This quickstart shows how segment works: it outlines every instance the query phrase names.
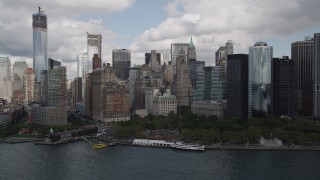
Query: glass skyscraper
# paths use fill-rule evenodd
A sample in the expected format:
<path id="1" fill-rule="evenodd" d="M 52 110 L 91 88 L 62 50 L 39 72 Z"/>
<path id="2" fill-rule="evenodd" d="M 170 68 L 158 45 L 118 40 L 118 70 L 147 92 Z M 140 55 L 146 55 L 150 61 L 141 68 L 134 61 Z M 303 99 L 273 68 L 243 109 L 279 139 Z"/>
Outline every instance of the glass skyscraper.
<path id="1" fill-rule="evenodd" d="M 32 14 L 33 20 L 32 24 L 33 28 L 33 68 L 35 72 L 36 76 L 36 81 L 39 82 L 40 80 L 40 74 L 41 70 L 47 70 L 48 63 L 47 62 L 47 18 L 46 13 L 45 15 L 39 6 L 39 11 L 36 13 Z"/>
<path id="2" fill-rule="evenodd" d="M 11 100 L 12 91 L 11 88 L 12 87 L 11 82 L 11 66 L 10 59 L 7 57 L 0 57 L 0 98 L 3 98 L 9 101 Z"/>
<path id="3" fill-rule="evenodd" d="M 249 93 L 248 96 L 248 117 L 259 117 L 269 115 L 271 115 L 271 62 L 273 54 L 273 50 L 272 46 L 268 46 L 266 42 L 258 42 L 253 46 L 249 48 L 249 63 L 248 67 L 249 71 L 248 88 Z"/>
<path id="4" fill-rule="evenodd" d="M 129 77 L 129 69 L 131 66 L 131 51 L 126 49 L 114 49 L 112 52 L 112 64 L 115 71 L 117 77 L 122 80 L 127 80 Z"/>

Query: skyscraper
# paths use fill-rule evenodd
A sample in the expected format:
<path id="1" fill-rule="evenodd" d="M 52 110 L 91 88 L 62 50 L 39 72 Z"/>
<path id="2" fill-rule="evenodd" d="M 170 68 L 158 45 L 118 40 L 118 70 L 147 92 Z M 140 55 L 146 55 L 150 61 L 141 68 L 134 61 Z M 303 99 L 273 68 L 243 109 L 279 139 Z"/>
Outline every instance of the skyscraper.
<path id="1" fill-rule="evenodd" d="M 313 66 L 314 60 L 314 40 L 307 38 L 303 41 L 298 41 L 291 44 L 291 57 L 294 62 L 294 69 L 295 101 L 296 106 L 295 111 L 299 114 L 307 116 L 311 116 L 313 111 L 313 78 L 314 64 Z"/>
<path id="2" fill-rule="evenodd" d="M 290 117 L 294 115 L 294 64 L 293 60 L 291 60 L 286 56 L 285 56 L 281 58 L 273 58 L 272 63 L 272 115 L 275 116 L 280 116 L 285 115 Z"/>
<path id="3" fill-rule="evenodd" d="M 11 73 L 11 66 L 10 59 L 7 57 L 0 57 L 0 98 L 7 99 L 5 100 L 11 101 L 12 91 Z"/>
<path id="4" fill-rule="evenodd" d="M 249 72 L 248 77 L 249 77 L 248 81 L 248 117 L 260 117 L 268 115 L 271 115 L 271 62 L 273 54 L 273 50 L 272 46 L 268 46 L 266 42 L 258 42 L 253 46 L 249 48 L 249 69 L 248 67 Z"/>
<path id="5" fill-rule="evenodd" d="M 36 76 L 32 68 L 27 68 L 24 75 L 23 80 L 23 105 L 27 106 L 30 103 L 35 101 L 35 80 Z"/>
<path id="6" fill-rule="evenodd" d="M 149 64 L 150 66 L 151 60 L 151 53 L 145 53 L 145 64 Z M 158 64 L 161 64 L 161 53 L 156 53 L 156 60 Z"/>
<path id="7" fill-rule="evenodd" d="M 187 53 L 188 63 L 190 63 L 190 61 L 196 61 L 196 49 L 192 39 L 192 36 L 188 47 Z"/>
<path id="8" fill-rule="evenodd" d="M 28 67 L 27 63 L 24 61 L 16 61 L 13 65 L 13 75 L 16 74 L 17 74 L 21 81 L 21 88 L 23 85 L 23 78 L 25 71 Z"/>
<path id="9" fill-rule="evenodd" d="M 88 58 L 85 68 L 86 74 L 89 73 L 91 73 L 93 70 L 93 60 L 94 54 L 98 54 L 98 58 L 99 57 L 101 61 L 102 59 L 101 51 L 102 35 L 100 34 L 89 34 L 87 31 L 87 60 Z"/>
<path id="10" fill-rule="evenodd" d="M 315 35 L 314 33 L 314 70 L 313 75 L 314 73 L 313 80 L 314 84 L 313 93 L 313 118 L 316 119 L 320 119 L 320 33 L 316 33 Z"/>
<path id="11" fill-rule="evenodd" d="M 41 70 L 47 70 L 48 65 L 47 62 L 47 15 L 42 12 L 40 6 L 38 12 L 33 14 L 33 24 L 32 22 L 33 30 L 33 69 L 36 75 L 36 81 L 39 82 L 40 80 L 40 74 Z"/>
<path id="12" fill-rule="evenodd" d="M 202 100 L 215 101 L 224 101 L 222 100 L 226 99 L 226 81 L 224 78 L 224 76 L 223 67 L 219 66 L 208 66 L 204 67 L 204 74 L 205 78 L 204 85 L 204 99 Z"/>
<path id="13" fill-rule="evenodd" d="M 83 54 L 77 56 L 77 77 L 81 77 L 84 78 L 88 72 L 86 70 L 86 64 L 88 60 L 88 58 L 87 53 L 83 53 Z"/>
<path id="14" fill-rule="evenodd" d="M 176 66 L 176 58 L 179 56 L 185 56 L 183 57 L 187 58 L 187 54 L 189 46 L 189 43 L 172 43 L 171 46 L 171 59 L 172 65 Z"/>
<path id="15" fill-rule="evenodd" d="M 131 66 L 131 51 L 126 49 L 114 49 L 112 53 L 112 62 L 113 68 L 115 71 L 117 77 L 121 80 L 127 80 L 129 77 L 129 69 Z"/>
<path id="16" fill-rule="evenodd" d="M 172 88 L 172 94 L 176 96 L 177 100 L 177 106 L 190 106 L 191 85 L 191 83 L 189 75 L 189 70 L 187 64 L 187 60 L 186 56 L 179 56 L 177 57 L 176 70 L 176 75 L 174 76 L 174 80 Z"/>
<path id="17" fill-rule="evenodd" d="M 228 118 L 247 118 L 248 116 L 248 55 L 246 54 L 236 54 L 232 55 L 228 55 L 227 61 L 228 65 L 227 70 L 227 85 L 228 83 L 227 92 L 227 114 Z"/>

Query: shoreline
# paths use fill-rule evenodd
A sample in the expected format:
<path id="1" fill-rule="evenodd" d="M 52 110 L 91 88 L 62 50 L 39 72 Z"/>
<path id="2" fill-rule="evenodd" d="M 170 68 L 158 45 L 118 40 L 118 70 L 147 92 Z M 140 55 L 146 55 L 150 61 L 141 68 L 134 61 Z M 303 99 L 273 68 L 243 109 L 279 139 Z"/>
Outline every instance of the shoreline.
<path id="1" fill-rule="evenodd" d="M 210 145 L 204 145 L 206 150 L 240 150 L 249 151 L 247 150 L 256 151 L 320 151 L 320 146 L 303 146 L 299 145 L 289 146 L 286 145 L 269 147 L 268 146 L 256 145 L 231 145 L 233 144 L 225 145 L 217 144 L 214 144 Z M 10 138 L 8 139 L 0 139 L 0 143 L 12 144 L 23 143 L 27 143 L 34 142 L 34 145 L 60 145 L 74 142 L 81 141 L 88 142 L 82 138 L 76 138 L 71 140 L 60 142 L 48 143 L 44 142 L 44 138 Z M 122 141 L 115 140 L 114 142 L 119 145 L 128 146 L 142 147 L 151 148 L 172 148 L 170 147 L 157 146 L 141 145 L 136 145 L 132 142 L 128 140 Z M 90 139 L 93 137 L 89 138 Z"/>

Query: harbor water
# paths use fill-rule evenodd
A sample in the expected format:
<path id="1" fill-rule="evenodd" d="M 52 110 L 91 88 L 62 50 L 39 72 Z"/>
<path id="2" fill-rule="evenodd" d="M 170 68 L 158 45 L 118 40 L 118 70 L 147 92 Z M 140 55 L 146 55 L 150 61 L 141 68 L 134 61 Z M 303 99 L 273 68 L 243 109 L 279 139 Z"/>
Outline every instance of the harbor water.
<path id="1" fill-rule="evenodd" d="M 152 148 L 128 146 L 119 145 L 114 147 L 109 147 L 97 150 L 93 150 L 90 144 L 81 141 L 72 143 L 53 146 L 34 145 L 33 143 L 13 144 L 8 144 L 0 143 L 0 179 L 28 179 L 32 180 L 41 179 L 135 179 L 206 179 L 285 179 L 320 179 L 320 173 L 319 169 L 320 159 L 320 152 L 316 151 L 265 151 L 243 150 L 207 150 L 203 152 L 181 151 L 168 148 Z"/>

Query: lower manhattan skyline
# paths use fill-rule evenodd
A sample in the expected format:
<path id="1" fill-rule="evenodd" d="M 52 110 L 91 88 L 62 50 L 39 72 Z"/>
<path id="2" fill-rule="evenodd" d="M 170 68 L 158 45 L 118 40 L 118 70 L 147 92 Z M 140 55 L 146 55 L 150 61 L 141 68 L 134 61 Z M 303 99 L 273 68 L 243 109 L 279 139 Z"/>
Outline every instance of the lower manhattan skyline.
<path id="1" fill-rule="evenodd" d="M 320 5 L 319 1 L 314 0 L 302 1 L 298 0 L 258 2 L 249 0 L 245 1 L 215 1 L 203 0 L 199 2 L 182 0 L 161 0 L 156 2 L 144 0 L 98 1 L 94 3 L 83 1 L 75 3 L 60 1 L 24 1 L 26 2 L 4 0 L 0 3 L 0 7 L 4 9 L 0 22 L 2 33 L 0 33 L 0 54 L 9 56 L 11 61 L 26 60 L 29 66 L 32 67 L 32 18 L 31 13 L 35 13 L 39 4 L 48 16 L 48 56 L 62 61 L 63 65 L 68 66 L 68 79 L 76 77 L 76 63 L 77 55 L 86 52 L 86 32 L 102 34 L 102 63 L 112 63 L 112 49 L 131 49 L 131 65 L 144 64 L 144 54 L 156 48 L 157 52 L 170 51 L 170 43 L 188 43 L 191 35 L 197 47 L 197 59 L 203 61 L 208 65 L 215 65 L 215 59 L 214 52 L 228 40 L 232 40 L 234 45 L 235 53 L 248 53 L 248 48 L 261 39 L 274 47 L 274 57 L 281 57 L 285 55 L 290 55 L 290 46 L 292 42 L 301 40 L 306 36 L 313 36 L 314 32 L 320 32 L 320 23 L 317 18 L 320 14 L 317 9 Z"/>

